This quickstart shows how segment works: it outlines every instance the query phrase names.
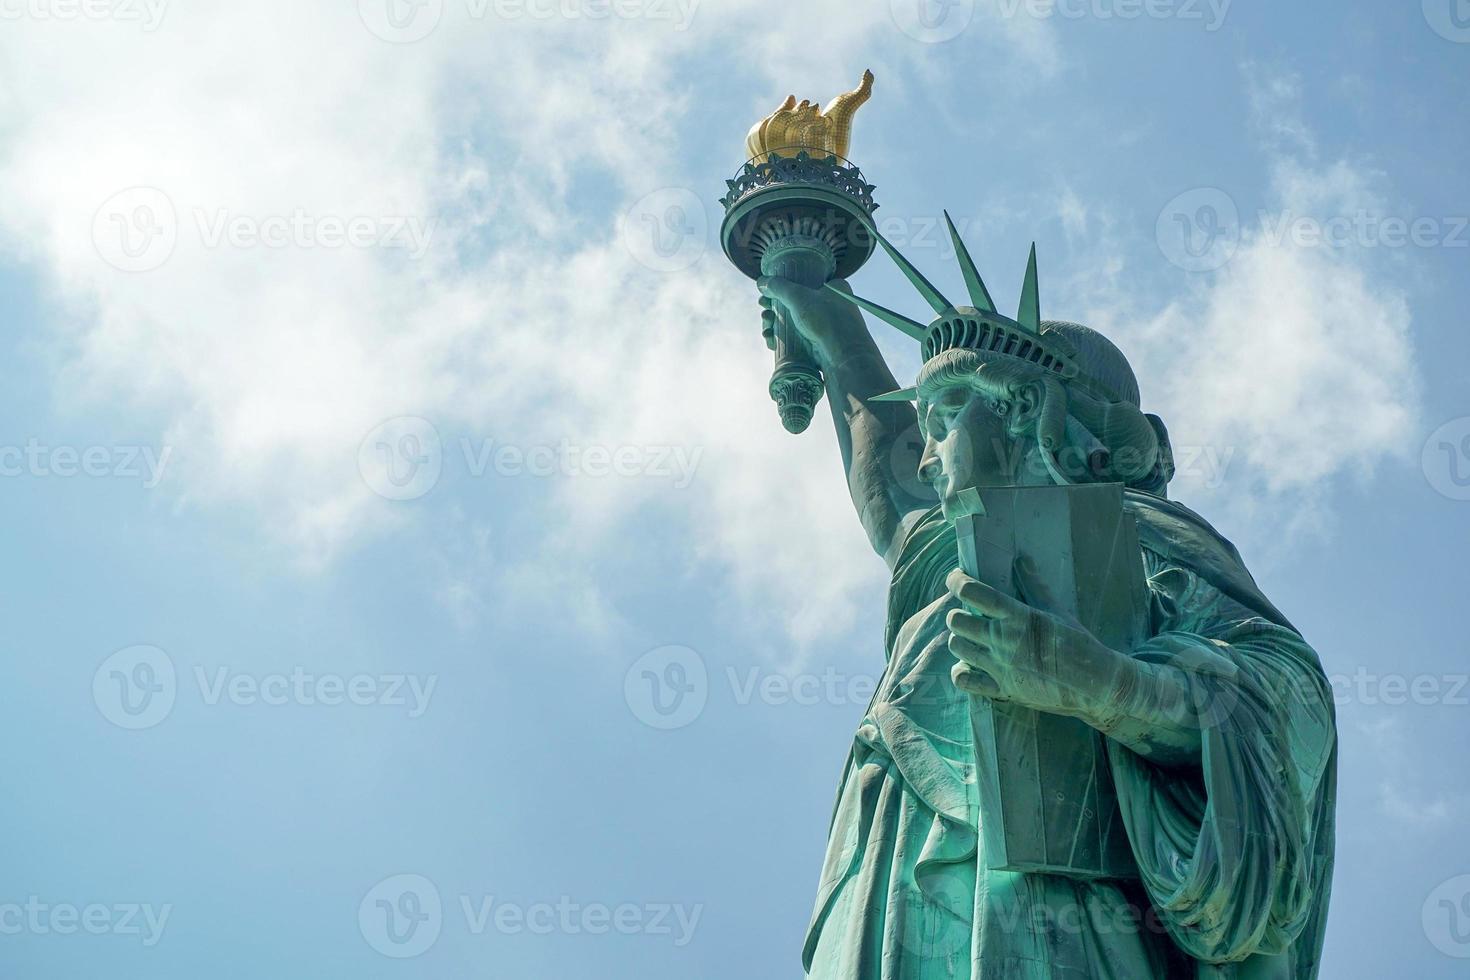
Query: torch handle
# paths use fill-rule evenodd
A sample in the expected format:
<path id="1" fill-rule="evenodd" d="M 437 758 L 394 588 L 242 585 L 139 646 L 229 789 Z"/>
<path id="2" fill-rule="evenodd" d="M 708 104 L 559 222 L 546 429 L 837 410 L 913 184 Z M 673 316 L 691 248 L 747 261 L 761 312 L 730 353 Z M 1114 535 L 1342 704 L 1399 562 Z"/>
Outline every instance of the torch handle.
<path id="1" fill-rule="evenodd" d="M 770 326 L 775 365 L 769 388 L 770 395 L 776 402 L 783 426 L 794 434 L 803 432 L 810 424 L 815 408 L 825 389 L 825 383 L 810 346 L 794 324 L 792 312 L 782 303 L 774 302 L 775 322 Z M 779 276 L 810 288 L 821 288 L 833 273 L 836 264 L 831 249 L 822 242 L 802 236 L 795 236 L 768 247 L 761 264 L 763 275 Z"/>

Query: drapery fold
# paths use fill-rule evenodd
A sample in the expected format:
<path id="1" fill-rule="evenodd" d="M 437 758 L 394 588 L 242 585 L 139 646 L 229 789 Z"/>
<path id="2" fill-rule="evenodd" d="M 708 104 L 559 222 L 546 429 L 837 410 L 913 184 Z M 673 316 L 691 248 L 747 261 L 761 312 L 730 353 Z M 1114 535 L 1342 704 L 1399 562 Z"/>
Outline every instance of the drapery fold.
<path id="1" fill-rule="evenodd" d="M 925 977 L 1232 980 L 1313 980 L 1318 970 L 1332 869 L 1336 742 L 1331 694 L 1316 654 L 1256 587 L 1232 546 L 1192 512 L 1159 497 L 1129 491 L 1126 500 L 1137 521 L 1150 597 L 1150 638 L 1132 655 L 1185 676 L 1203 729 L 1199 760 L 1166 768 L 1110 740 L 1108 756 L 1142 883 L 1083 882 L 1060 876 L 991 871 L 986 866 L 978 828 L 973 744 L 969 744 L 968 697 L 949 682 L 945 577 L 958 563 L 954 532 L 934 510 L 911 529 L 890 588 L 886 669 L 861 724 L 839 789 L 820 886 L 802 958 L 811 976 L 839 980 L 918 980 Z"/>

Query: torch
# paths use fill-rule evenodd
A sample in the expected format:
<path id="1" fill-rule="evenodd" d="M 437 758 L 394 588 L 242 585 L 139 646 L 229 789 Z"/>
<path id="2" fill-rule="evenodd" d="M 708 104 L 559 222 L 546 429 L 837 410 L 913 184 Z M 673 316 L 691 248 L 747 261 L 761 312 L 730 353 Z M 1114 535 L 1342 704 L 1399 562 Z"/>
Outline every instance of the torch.
<path id="1" fill-rule="evenodd" d="M 874 251 L 875 238 L 867 231 L 875 205 L 873 187 L 847 158 L 854 114 L 870 98 L 874 77 L 869 70 L 858 88 L 837 97 L 824 108 L 789 97 L 776 112 L 753 127 L 747 140 L 748 160 L 736 177 L 727 181 L 728 193 L 721 201 L 726 213 L 721 234 L 725 254 L 738 269 L 752 279 L 776 275 L 815 289 L 832 280 L 848 278 L 860 269 Z M 763 314 L 763 334 L 776 359 L 769 389 L 784 427 L 791 433 L 805 432 L 826 385 L 811 350 L 795 326 L 791 312 L 778 302 Z"/>

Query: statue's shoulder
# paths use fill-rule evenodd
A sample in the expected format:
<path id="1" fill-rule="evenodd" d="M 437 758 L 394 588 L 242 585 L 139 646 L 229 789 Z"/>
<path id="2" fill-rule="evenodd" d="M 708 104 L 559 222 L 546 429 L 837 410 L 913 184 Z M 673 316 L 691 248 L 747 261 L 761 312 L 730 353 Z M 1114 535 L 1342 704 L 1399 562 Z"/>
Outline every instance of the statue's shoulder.
<path id="1" fill-rule="evenodd" d="M 1200 515 L 1181 503 L 1143 491 L 1128 489 L 1124 493 L 1124 504 L 1137 520 L 1140 536 L 1145 546 L 1167 557 L 1173 557 L 1176 552 L 1202 549 L 1222 551 L 1235 563 L 1244 568 L 1243 561 L 1234 545 Z"/>
<path id="2" fill-rule="evenodd" d="M 1140 544 L 1168 562 L 1190 570 L 1220 591 L 1268 620 L 1295 631 L 1291 623 L 1259 589 L 1235 546 L 1202 517 L 1184 505 L 1149 493 L 1129 489 L 1125 493 L 1125 506 L 1136 520 Z"/>

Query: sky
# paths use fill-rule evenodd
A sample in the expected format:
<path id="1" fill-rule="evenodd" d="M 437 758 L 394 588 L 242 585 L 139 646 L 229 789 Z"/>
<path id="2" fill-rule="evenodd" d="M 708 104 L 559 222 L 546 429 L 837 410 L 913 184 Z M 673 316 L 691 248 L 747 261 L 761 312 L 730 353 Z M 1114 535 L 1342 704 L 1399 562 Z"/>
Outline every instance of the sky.
<path id="1" fill-rule="evenodd" d="M 1181 470 L 1171 491 L 1236 542 L 1262 587 L 1319 651 L 1337 696 L 1340 749 L 1337 862 L 1323 977 L 1463 976 L 1470 963 L 1470 654 L 1463 625 L 1470 507 L 1469 277 L 1470 11 L 1461 0 L 1055 0 L 618 0 L 0 0 L 0 485 L 5 553 L 0 733 L 10 747 L 0 869 L 0 976 L 11 978 L 796 977 L 842 760 L 882 664 L 886 573 L 853 519 L 826 410 L 801 437 L 783 432 L 765 390 L 770 370 L 755 289 L 720 254 L 718 200 L 743 161 L 746 129 L 791 94 L 824 102 L 872 68 L 878 83 L 856 122 L 851 155 L 878 190 L 880 229 L 943 287 L 961 282 L 940 220 L 953 213 L 1002 308 L 1017 301 L 1028 246 L 1038 243 L 1043 316 L 1084 321 L 1115 340 L 1138 368 L 1145 406 L 1168 422 Z M 914 315 L 919 299 L 881 256 L 854 277 L 859 293 Z M 915 345 L 879 323 L 876 336 L 901 380 L 918 371 Z"/>

